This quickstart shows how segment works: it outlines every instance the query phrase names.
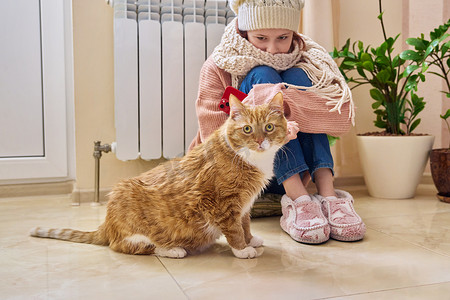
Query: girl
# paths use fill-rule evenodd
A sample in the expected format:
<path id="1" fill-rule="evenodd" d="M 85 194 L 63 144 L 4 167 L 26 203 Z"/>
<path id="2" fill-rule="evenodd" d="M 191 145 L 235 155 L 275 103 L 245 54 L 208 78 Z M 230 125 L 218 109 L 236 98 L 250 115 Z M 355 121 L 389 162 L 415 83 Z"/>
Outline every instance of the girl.
<path id="1" fill-rule="evenodd" d="M 278 153 L 274 163 L 275 180 L 267 187 L 267 192 L 284 194 L 281 201 L 283 215 L 280 221 L 281 227 L 296 241 L 312 244 L 322 243 L 331 238 L 344 241 L 353 241 L 362 239 L 365 233 L 365 226 L 353 207 L 353 198 L 349 193 L 333 189 L 333 159 L 331 155 L 327 135 L 340 136 L 348 131 L 354 118 L 354 108 L 349 89 L 336 64 L 325 50 L 306 36 L 296 33 L 300 20 L 300 12 L 304 4 L 304 0 L 229 0 L 230 6 L 237 16 L 226 28 L 220 44 L 216 48 L 204 64 L 201 71 L 198 97 L 196 106 L 199 123 L 199 131 L 190 148 L 202 142 L 227 119 L 227 115 L 219 109 L 218 105 L 226 86 L 233 86 L 248 94 L 244 102 L 257 105 L 265 102 L 282 90 L 286 117 L 289 121 L 289 135 L 291 139 Z M 310 177 L 317 187 L 317 194 L 309 195 L 304 184 Z"/>

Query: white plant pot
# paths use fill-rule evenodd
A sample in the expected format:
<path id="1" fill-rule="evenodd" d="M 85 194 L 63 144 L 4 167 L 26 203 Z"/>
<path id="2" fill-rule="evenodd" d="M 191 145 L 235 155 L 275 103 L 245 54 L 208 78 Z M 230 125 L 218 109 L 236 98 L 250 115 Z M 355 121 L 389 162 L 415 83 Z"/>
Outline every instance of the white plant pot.
<path id="1" fill-rule="evenodd" d="M 369 193 L 372 197 L 394 199 L 412 198 L 421 179 L 434 141 L 434 136 L 357 136 L 357 142 L 359 154 L 363 170 L 365 182 Z"/>

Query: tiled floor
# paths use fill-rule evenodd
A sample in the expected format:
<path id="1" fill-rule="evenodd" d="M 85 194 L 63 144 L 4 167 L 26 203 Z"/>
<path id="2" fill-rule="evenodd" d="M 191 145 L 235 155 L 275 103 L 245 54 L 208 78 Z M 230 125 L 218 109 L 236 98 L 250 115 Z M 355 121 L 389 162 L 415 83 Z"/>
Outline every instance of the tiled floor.
<path id="1" fill-rule="evenodd" d="M 356 200 L 355 207 L 366 223 L 368 229 L 365 239 L 359 242 L 348 243 L 331 240 L 324 244 L 312 246 L 297 243 L 282 231 L 279 225 L 279 218 L 261 218 L 252 220 L 253 232 L 265 239 L 264 252 L 261 257 L 251 260 L 235 259 L 223 238 L 205 253 L 177 260 L 147 256 L 133 256 L 116 253 L 105 247 L 28 237 L 28 230 L 33 226 L 70 227 L 92 231 L 104 220 L 106 206 L 92 207 L 88 204 L 71 208 L 69 196 L 55 196 L 0 199 L 0 299 L 284 299 L 450 299 L 450 205 L 438 201 L 434 195 L 434 186 L 421 186 L 415 199 L 399 200 L 387 200 L 371 198 L 364 189 L 350 189 Z"/>

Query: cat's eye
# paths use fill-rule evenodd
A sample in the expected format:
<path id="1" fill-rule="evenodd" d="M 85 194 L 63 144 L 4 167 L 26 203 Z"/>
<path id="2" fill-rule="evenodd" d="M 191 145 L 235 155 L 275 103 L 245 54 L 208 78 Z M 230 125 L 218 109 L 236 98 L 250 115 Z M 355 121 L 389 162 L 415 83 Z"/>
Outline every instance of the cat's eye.
<path id="1" fill-rule="evenodd" d="M 275 126 L 271 123 L 267 123 L 269 124 L 266 124 L 265 129 L 266 132 L 270 132 L 274 130 Z"/>
<path id="2" fill-rule="evenodd" d="M 246 124 L 243 128 L 243 132 L 247 134 L 250 134 L 253 130 L 251 126 L 247 125 Z"/>

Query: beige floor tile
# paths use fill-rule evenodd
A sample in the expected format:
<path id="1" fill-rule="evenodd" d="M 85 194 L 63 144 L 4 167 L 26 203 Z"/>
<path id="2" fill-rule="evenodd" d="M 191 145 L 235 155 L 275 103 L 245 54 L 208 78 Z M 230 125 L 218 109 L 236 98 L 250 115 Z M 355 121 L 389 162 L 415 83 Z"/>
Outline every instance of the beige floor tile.
<path id="1" fill-rule="evenodd" d="M 422 186 L 414 199 L 378 199 L 369 197 L 365 191 L 354 193 L 356 201 L 355 206 L 357 210 L 364 218 L 366 225 L 373 229 L 381 232 L 403 241 L 418 245 L 444 255 L 450 256 L 450 204 L 439 201 L 434 195 L 435 191 L 434 186 Z"/>
<path id="2" fill-rule="evenodd" d="M 442 212 L 450 212 L 450 204 L 439 201 L 435 196 L 436 192 L 434 186 L 421 186 L 418 191 L 416 197 L 409 199 L 383 199 L 373 198 L 364 190 L 358 190 L 352 193 L 355 200 L 355 208 L 357 209 L 358 213 L 365 217 L 365 220 L 372 218 L 395 216 L 405 216 L 413 214 L 433 213 Z"/>
<path id="3" fill-rule="evenodd" d="M 436 284 L 416 287 L 402 289 L 383 291 L 372 293 L 368 293 L 357 295 L 341 297 L 333 298 L 333 300 L 363 300 L 386 299 L 402 299 L 413 300 L 436 299 L 441 299 L 443 300 L 450 299 L 450 283 L 444 283 L 440 284 Z"/>
<path id="4" fill-rule="evenodd" d="M 72 227 L 87 230 L 94 230 L 104 219 L 105 207 L 92 207 L 88 206 L 72 207 L 67 197 L 51 197 L 44 199 L 34 197 L 26 199 L 0 199 L 0 287 L 1 299 L 145 299 L 185 299 L 185 295 L 161 263 L 158 258 L 150 256 L 133 256 L 116 253 L 105 247 L 34 238 L 28 236 L 29 229 L 35 225 Z"/>
<path id="5" fill-rule="evenodd" d="M 405 243 L 384 234 L 369 229 L 366 237 L 363 241 L 352 243 L 344 243 L 332 240 L 324 244 L 312 246 L 295 243 L 285 234 L 278 231 L 278 218 L 256 219 L 253 223 L 254 232 L 263 237 L 267 236 L 262 256 L 254 260 L 244 261 L 234 258 L 223 241 L 211 249 L 203 256 L 190 257 L 181 264 L 170 259 L 162 259 L 163 263 L 191 299 L 207 299 L 213 292 L 216 299 L 228 299 L 231 292 L 240 300 L 251 291 L 252 297 L 260 299 L 271 299 L 277 295 L 286 299 L 314 299 L 400 288 L 445 281 L 450 281 L 450 260 L 409 243 Z"/>
<path id="6" fill-rule="evenodd" d="M 370 198 L 364 189 L 354 189 L 355 207 L 367 224 L 368 230 L 363 242 L 345 243 L 331 240 L 324 244 L 314 246 L 297 243 L 281 230 L 278 217 L 256 219 L 252 221 L 253 232 L 266 240 L 261 257 L 251 260 L 241 260 L 234 257 L 223 237 L 205 253 L 179 260 L 163 259 L 151 256 L 133 256 L 116 253 L 105 247 L 34 238 L 28 236 L 29 229 L 34 226 L 67 227 L 93 231 L 102 223 L 105 216 L 105 207 L 90 207 L 88 203 L 77 207 L 72 207 L 68 196 L 29 197 L 0 199 L 0 299 L 247 299 L 322 299 L 338 297 L 342 299 L 445 299 L 450 289 L 450 205 L 437 201 L 433 188 L 423 186 L 414 199 L 392 200 Z"/>
<path id="7" fill-rule="evenodd" d="M 394 238 L 415 244 L 431 250 L 446 256 L 450 257 L 450 212 L 444 212 L 440 213 L 426 213 L 407 216 L 402 216 L 367 219 L 367 225 L 376 230 L 384 233 Z"/>

